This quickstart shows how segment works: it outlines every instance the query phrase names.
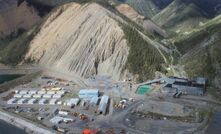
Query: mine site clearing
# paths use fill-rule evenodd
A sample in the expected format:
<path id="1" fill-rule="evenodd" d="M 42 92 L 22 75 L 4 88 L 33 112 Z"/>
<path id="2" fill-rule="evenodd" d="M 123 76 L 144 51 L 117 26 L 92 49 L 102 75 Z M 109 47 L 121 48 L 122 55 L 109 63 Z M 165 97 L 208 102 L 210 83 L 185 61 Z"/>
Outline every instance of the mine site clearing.
<path id="1" fill-rule="evenodd" d="M 88 87 L 82 87 L 70 80 L 43 75 L 29 83 L 18 86 L 0 95 L 1 99 L 0 103 L 4 110 L 14 113 L 17 115 L 39 124 L 55 132 L 68 133 L 78 132 L 81 133 L 85 127 L 95 131 L 101 130 L 106 131 L 113 131 L 117 133 L 123 132 L 138 133 L 148 133 L 165 132 L 169 133 L 176 132 L 186 133 L 193 132 L 198 132 L 207 126 L 211 116 L 213 107 L 218 103 L 208 96 L 206 91 L 207 81 L 205 78 L 200 77 L 193 80 L 189 80 L 184 78 L 172 77 L 165 77 L 138 84 L 134 83 L 130 79 L 119 82 L 112 80 L 111 77 L 105 76 L 100 76 L 90 77 L 87 79 Z"/>

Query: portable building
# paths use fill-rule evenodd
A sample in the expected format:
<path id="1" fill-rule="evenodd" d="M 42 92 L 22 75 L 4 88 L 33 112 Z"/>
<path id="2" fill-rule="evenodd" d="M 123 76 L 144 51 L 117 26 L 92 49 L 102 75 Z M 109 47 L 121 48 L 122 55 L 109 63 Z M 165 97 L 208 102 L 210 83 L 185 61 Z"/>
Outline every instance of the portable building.
<path id="1" fill-rule="evenodd" d="M 31 90 L 27 93 L 30 94 L 32 95 L 37 93 L 37 90 Z"/>
<path id="2" fill-rule="evenodd" d="M 52 90 L 50 91 L 60 91 L 62 89 L 59 87 L 55 87 L 50 89 Z"/>
<path id="3" fill-rule="evenodd" d="M 25 94 L 24 93 L 23 98 L 31 98 L 33 96 L 30 94 Z"/>
<path id="4" fill-rule="evenodd" d="M 93 97 L 90 101 L 90 105 L 93 106 L 97 106 L 99 99 L 99 97 Z"/>
<path id="5" fill-rule="evenodd" d="M 18 93 L 22 95 L 29 93 L 28 92 L 27 90 L 23 90 Z"/>
<path id="6" fill-rule="evenodd" d="M 50 105 L 55 105 L 56 104 L 58 100 L 56 99 L 51 99 L 49 102 Z"/>
<path id="7" fill-rule="evenodd" d="M 21 98 L 23 99 L 18 100 L 17 103 L 18 104 L 23 104 L 27 102 L 27 99 Z"/>
<path id="8" fill-rule="evenodd" d="M 80 100 L 79 98 L 73 98 L 69 100 L 67 100 L 66 105 L 72 107 L 78 105 L 78 104 Z"/>
<path id="9" fill-rule="evenodd" d="M 37 100 L 33 98 L 29 100 L 28 103 L 29 104 L 33 104 L 37 102 Z"/>
<path id="10" fill-rule="evenodd" d="M 62 95 L 66 93 L 66 91 L 62 90 L 61 91 L 57 91 L 56 94 L 62 94 Z"/>
<path id="11" fill-rule="evenodd" d="M 47 91 L 47 94 L 55 94 L 57 92 L 53 91 Z"/>
<path id="12" fill-rule="evenodd" d="M 55 94 L 51 97 L 53 98 L 57 98 L 58 99 L 62 97 L 64 95 L 59 94 Z"/>
<path id="13" fill-rule="evenodd" d="M 54 117 L 49 121 L 54 124 L 59 124 L 63 121 L 63 117 L 57 116 Z"/>
<path id="14" fill-rule="evenodd" d="M 62 115 L 66 115 L 64 116 L 68 115 L 68 112 L 66 111 L 59 111 L 58 114 Z"/>
<path id="15" fill-rule="evenodd" d="M 23 95 L 19 94 L 15 94 L 14 97 L 17 98 L 22 98 Z"/>
<path id="16" fill-rule="evenodd" d="M 43 96 L 40 94 L 35 94 L 34 93 L 33 98 L 41 98 Z"/>
<path id="17" fill-rule="evenodd" d="M 41 94 L 45 94 L 47 92 L 43 90 L 41 90 L 36 93 Z"/>
<path id="18" fill-rule="evenodd" d="M 109 96 L 104 95 L 104 96 L 101 97 L 101 100 L 98 108 L 98 112 L 101 114 L 106 114 L 106 112 L 108 105 L 109 100 Z"/>
<path id="19" fill-rule="evenodd" d="M 99 95 L 99 90 L 97 89 L 82 89 L 84 90 L 80 90 L 79 93 L 79 98 L 87 98 L 98 97 Z"/>
<path id="20" fill-rule="evenodd" d="M 16 98 L 12 98 L 6 102 L 8 103 L 6 104 L 16 104 L 14 103 L 18 100 Z"/>
<path id="21" fill-rule="evenodd" d="M 41 97 L 46 98 L 52 98 L 52 94 L 45 94 Z"/>
<path id="22" fill-rule="evenodd" d="M 41 99 L 40 101 L 39 99 L 39 104 L 42 105 L 46 104 L 48 101 L 47 99 Z"/>

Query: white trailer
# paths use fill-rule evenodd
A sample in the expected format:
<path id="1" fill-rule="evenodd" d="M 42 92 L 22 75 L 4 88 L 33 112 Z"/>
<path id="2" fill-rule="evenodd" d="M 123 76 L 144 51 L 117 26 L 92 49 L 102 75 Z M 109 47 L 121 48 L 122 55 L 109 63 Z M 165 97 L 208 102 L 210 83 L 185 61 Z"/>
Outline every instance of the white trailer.
<path id="1" fill-rule="evenodd" d="M 42 98 L 44 99 L 39 100 L 38 104 L 43 105 L 47 103 L 48 101 L 49 100 Z"/>
<path id="2" fill-rule="evenodd" d="M 15 98 L 13 98 L 9 100 L 8 99 L 7 104 L 16 104 L 14 103 L 18 100 Z"/>

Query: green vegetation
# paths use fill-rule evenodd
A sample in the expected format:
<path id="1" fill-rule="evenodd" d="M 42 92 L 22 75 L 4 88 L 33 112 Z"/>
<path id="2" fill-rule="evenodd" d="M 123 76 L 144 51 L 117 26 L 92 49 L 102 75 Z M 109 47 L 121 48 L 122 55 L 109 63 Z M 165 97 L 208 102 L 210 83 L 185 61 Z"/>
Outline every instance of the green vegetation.
<path id="1" fill-rule="evenodd" d="M 162 65 L 164 62 L 164 60 L 157 49 L 143 39 L 139 33 L 133 28 L 129 27 L 131 26 L 123 25 L 122 23 L 122 28 L 125 34 L 125 37 L 127 40 L 130 48 L 129 53 L 128 59 L 126 64 L 126 68 L 132 73 L 139 76 L 137 80 L 142 81 L 153 78 L 156 71 L 163 71 Z"/>
<path id="2" fill-rule="evenodd" d="M 24 57 L 24 56 L 28 49 L 29 45 L 30 42 L 37 33 L 39 30 L 39 25 L 36 25 L 31 31 L 27 32 L 18 32 L 14 33 L 8 37 L 0 40 L 0 63 L 11 65 L 16 65 L 20 62 L 21 62 Z"/>

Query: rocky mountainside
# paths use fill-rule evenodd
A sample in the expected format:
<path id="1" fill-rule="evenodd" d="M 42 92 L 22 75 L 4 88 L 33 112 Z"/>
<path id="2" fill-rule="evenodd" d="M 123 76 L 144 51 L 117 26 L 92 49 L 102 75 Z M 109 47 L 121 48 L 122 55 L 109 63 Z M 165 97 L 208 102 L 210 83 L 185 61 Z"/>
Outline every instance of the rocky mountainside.
<path id="1" fill-rule="evenodd" d="M 173 2 L 166 8 L 152 18 L 154 22 L 167 29 L 169 29 L 178 33 L 182 32 L 182 33 L 190 31 L 192 29 L 197 27 L 201 24 L 207 21 L 206 17 L 202 14 L 204 14 L 204 11 L 202 10 L 197 6 L 193 3 L 185 3 L 184 1 L 180 0 L 176 0 Z"/>
<path id="2" fill-rule="evenodd" d="M 0 37 L 4 37 L 11 34 L 12 32 L 16 32 L 18 30 L 27 30 L 29 29 L 38 22 L 40 18 L 38 15 L 37 11 L 25 1 L 9 0 L 1 0 L 0 3 Z"/>
<path id="3" fill-rule="evenodd" d="M 110 75 L 114 77 L 114 79 L 119 79 L 123 76 L 122 72 L 127 62 L 127 59 L 129 55 L 129 47 L 128 42 L 125 38 L 125 34 L 120 23 L 126 23 L 112 12 L 99 5 L 94 3 L 81 5 L 76 3 L 71 3 L 65 5 L 61 7 L 51 14 L 51 15 L 42 26 L 40 31 L 31 42 L 27 53 L 25 57 L 25 61 L 38 63 L 45 67 L 52 68 L 56 70 L 62 70 L 65 72 L 71 72 L 77 74 L 81 76 L 88 76 L 98 74 Z M 133 31 L 130 31 L 126 34 L 133 34 Z"/>

